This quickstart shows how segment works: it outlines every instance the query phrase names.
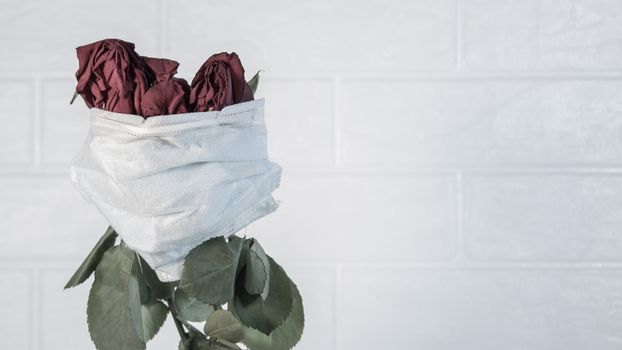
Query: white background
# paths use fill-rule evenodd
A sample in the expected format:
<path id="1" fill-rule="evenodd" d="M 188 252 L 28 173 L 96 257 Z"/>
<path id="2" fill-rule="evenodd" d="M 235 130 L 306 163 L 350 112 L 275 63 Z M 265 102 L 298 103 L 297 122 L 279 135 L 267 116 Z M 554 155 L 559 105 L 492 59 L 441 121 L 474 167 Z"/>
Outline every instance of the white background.
<path id="1" fill-rule="evenodd" d="M 0 349 L 92 349 L 84 317 L 89 284 L 63 292 L 62 286 L 108 225 L 94 207 L 87 205 L 69 182 L 68 167 L 87 133 L 88 111 L 82 100 L 70 106 L 77 66 L 74 47 L 112 36 L 133 42 L 141 55 L 170 57 L 180 62 L 179 75 L 190 80 L 207 56 L 224 50 L 238 52 L 250 77 L 257 69 L 264 69 L 257 97 L 266 97 L 270 156 L 285 168 L 281 187 L 274 196 L 282 201 L 280 210 L 250 226 L 245 233 L 256 237 L 301 287 L 308 322 L 299 350 L 423 349 L 427 350 L 622 349 L 622 2 L 618 0 L 355 0 L 171 1 L 0 0 Z M 177 335 L 171 322 L 148 348 L 175 350 Z"/>

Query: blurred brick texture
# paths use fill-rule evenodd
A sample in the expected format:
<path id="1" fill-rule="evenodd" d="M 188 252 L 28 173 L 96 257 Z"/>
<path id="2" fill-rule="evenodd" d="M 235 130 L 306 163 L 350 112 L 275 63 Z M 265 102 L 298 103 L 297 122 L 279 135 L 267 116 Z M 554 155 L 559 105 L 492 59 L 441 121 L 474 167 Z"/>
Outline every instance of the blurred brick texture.
<path id="1" fill-rule="evenodd" d="M 68 167 L 87 134 L 89 114 L 82 101 L 68 105 L 75 86 L 75 46 L 114 36 L 136 43 L 139 54 L 174 58 L 181 63 L 179 75 L 190 80 L 202 62 L 215 51 L 237 51 L 250 75 L 264 69 L 257 96 L 266 98 L 270 156 L 284 167 L 282 186 L 275 194 L 282 208 L 240 233 L 255 236 L 301 287 L 307 314 L 307 328 L 298 350 L 424 349 L 429 350 L 605 350 L 622 348 L 622 4 L 620 0 L 350 0 L 252 1 L 0 0 L 0 123 L 0 300 L 0 349 L 57 350 L 94 349 L 87 334 L 85 311 L 88 285 L 62 292 L 63 284 L 108 225 L 98 211 L 84 201 L 69 181 Z M 176 350 L 177 334 L 169 323 L 148 349 Z"/>

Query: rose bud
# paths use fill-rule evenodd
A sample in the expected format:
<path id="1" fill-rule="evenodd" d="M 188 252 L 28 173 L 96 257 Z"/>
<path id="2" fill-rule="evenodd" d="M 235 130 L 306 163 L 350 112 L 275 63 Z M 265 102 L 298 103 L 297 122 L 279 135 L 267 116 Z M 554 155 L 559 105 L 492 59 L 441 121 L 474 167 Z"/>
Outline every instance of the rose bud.
<path id="1" fill-rule="evenodd" d="M 78 81 L 76 92 L 80 94 L 89 108 L 95 107 L 119 113 L 142 114 L 139 103 L 148 87 L 149 78 L 146 74 L 144 61 L 134 50 L 134 44 L 118 39 L 106 39 L 76 48 L 79 66 L 76 76 Z"/>
<path id="2" fill-rule="evenodd" d="M 189 100 L 191 108 L 196 112 L 211 111 L 217 111 L 226 106 L 243 102 L 249 101 L 254 99 L 251 89 L 244 77 L 244 69 L 236 53 L 230 53 L 223 52 L 211 56 L 201 67 L 192 81 Z"/>
<path id="3" fill-rule="evenodd" d="M 176 74 L 179 63 L 173 60 L 161 58 L 144 57 L 144 61 L 151 71 L 155 79 L 153 85 L 148 89 L 143 97 L 141 104 L 142 113 L 145 118 L 158 115 L 185 113 L 189 112 L 187 105 L 187 96 L 190 90 L 188 82 L 184 79 L 172 77 Z"/>

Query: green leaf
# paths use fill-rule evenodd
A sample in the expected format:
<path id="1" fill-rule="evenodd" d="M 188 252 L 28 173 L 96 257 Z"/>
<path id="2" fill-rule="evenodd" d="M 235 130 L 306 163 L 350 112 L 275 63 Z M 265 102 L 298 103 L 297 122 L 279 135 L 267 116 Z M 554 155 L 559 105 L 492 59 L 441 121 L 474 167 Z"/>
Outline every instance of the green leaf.
<path id="1" fill-rule="evenodd" d="M 165 300 L 169 299 L 172 295 L 177 284 L 176 282 L 164 282 L 160 281 L 155 272 L 144 259 L 137 254 L 139 265 L 141 269 L 142 277 L 151 294 L 151 297 L 158 299 Z"/>
<path id="2" fill-rule="evenodd" d="M 233 235 L 229 237 L 229 244 L 233 244 L 235 245 L 240 244 L 242 245 L 239 259 L 238 264 L 236 271 L 236 278 L 240 273 L 245 267 L 247 262 L 248 253 L 253 239 L 241 238 L 237 236 Z M 241 242 L 234 242 L 239 241 Z"/>
<path id="3" fill-rule="evenodd" d="M 205 349 L 212 350 L 237 350 L 241 349 L 237 344 L 227 341 L 223 339 L 214 339 L 214 342 L 209 346 L 212 346 Z"/>
<path id="4" fill-rule="evenodd" d="M 180 350 L 192 350 L 191 339 L 182 339 L 179 341 L 178 348 Z"/>
<path id="5" fill-rule="evenodd" d="M 205 303 L 195 298 L 190 297 L 182 290 L 178 289 L 174 294 L 173 302 L 179 316 L 188 321 L 199 322 L 203 322 L 207 320 L 211 313 L 215 311 L 215 309 L 213 305 Z"/>
<path id="6" fill-rule="evenodd" d="M 115 243 L 117 235 L 112 227 L 108 227 L 106 231 L 70 279 L 65 286 L 64 289 L 70 288 L 79 285 L 89 278 L 92 273 L 94 272 L 104 253 L 110 249 Z"/>
<path id="7" fill-rule="evenodd" d="M 207 340 L 199 342 L 198 342 L 194 349 L 199 350 L 229 350 L 230 348 L 222 345 L 216 342 L 215 342 Z"/>
<path id="8" fill-rule="evenodd" d="M 70 105 L 73 104 L 73 103 L 78 95 L 78 93 L 76 90 L 73 95 L 71 100 L 70 101 Z"/>
<path id="9" fill-rule="evenodd" d="M 265 334 L 269 334 L 275 329 L 287 318 L 291 311 L 293 301 L 292 290 L 290 286 L 291 282 L 283 269 L 270 258 L 268 256 L 271 274 L 270 280 L 269 293 L 265 301 L 260 295 L 250 294 L 242 287 L 241 276 L 236 286 L 236 291 L 233 301 L 233 308 L 230 308 L 241 321 L 245 325 L 257 329 Z"/>
<path id="10" fill-rule="evenodd" d="M 178 346 L 179 350 L 199 350 L 203 348 L 208 344 L 208 340 L 203 336 L 199 336 L 197 335 L 184 340 L 180 340 L 179 344 Z"/>
<path id="11" fill-rule="evenodd" d="M 302 302 L 302 298 L 296 285 L 290 280 L 290 284 L 293 297 L 292 309 L 286 320 L 269 334 L 265 334 L 256 329 L 243 326 L 244 336 L 243 343 L 253 350 L 287 350 L 293 348 L 301 338 L 304 328 L 304 310 Z"/>
<path id="12" fill-rule="evenodd" d="M 164 323 L 167 317 L 168 313 L 168 308 L 161 301 L 153 300 L 145 304 L 141 305 L 141 312 L 143 327 L 143 339 L 146 343 L 153 338 L 158 332 Z"/>
<path id="13" fill-rule="evenodd" d="M 152 299 L 151 291 L 145 280 L 143 272 L 143 268 L 138 254 L 134 251 L 136 261 L 135 262 L 132 268 L 132 279 L 130 282 L 129 292 L 131 293 L 131 297 L 135 296 L 133 293 L 137 291 L 139 297 L 136 301 L 136 312 L 138 312 L 139 308 L 138 306 L 148 302 Z M 134 304 L 134 300 L 130 298 L 130 306 L 132 307 Z M 122 243 L 123 249 L 129 249 L 126 245 Z"/>
<path id="14" fill-rule="evenodd" d="M 247 292 L 251 294 L 261 294 L 262 299 L 266 299 L 269 291 L 270 277 L 270 264 L 267 255 L 257 240 L 253 239 L 248 253 L 245 274 L 245 287 Z"/>
<path id="15" fill-rule="evenodd" d="M 147 274 L 150 268 L 145 262 L 141 263 L 141 259 L 139 255 L 130 249 L 123 243 L 122 248 L 135 256 L 128 285 L 128 297 L 133 326 L 136 333 L 141 340 L 146 343 L 154 337 L 165 321 L 168 313 L 168 309 L 166 305 L 156 299 L 155 294 L 148 284 Z"/>
<path id="16" fill-rule="evenodd" d="M 228 349 L 233 349 L 237 350 L 241 349 L 237 344 L 223 339 L 222 339 L 219 338 L 214 340 L 221 345 L 221 348 Z"/>
<path id="17" fill-rule="evenodd" d="M 237 267 L 240 259 L 240 254 L 243 244 L 243 240 L 238 238 L 232 238 L 228 243 L 222 236 L 216 237 L 204 242 L 189 253 L 185 260 L 180 283 L 178 287 L 190 296 L 213 305 L 221 305 L 225 303 L 233 297 Z"/>
<path id="18" fill-rule="evenodd" d="M 231 312 L 221 309 L 213 312 L 208 318 L 204 328 L 205 334 L 211 338 L 223 339 L 233 343 L 241 341 L 243 337 L 242 326 L 239 320 L 235 318 Z"/>
<path id="19" fill-rule="evenodd" d="M 191 324 L 189 322 L 184 320 L 180 320 L 186 327 L 188 330 L 189 334 L 191 337 L 200 338 L 206 339 L 206 337 L 200 330 L 196 328 Z"/>
<path id="20" fill-rule="evenodd" d="M 232 343 L 226 344 L 221 344 L 219 339 L 208 339 L 203 336 L 194 336 L 189 339 L 185 341 L 180 341 L 179 345 L 179 349 L 183 350 L 185 344 L 185 350 L 223 350 L 240 349 L 238 346 Z"/>
<path id="21" fill-rule="evenodd" d="M 190 350 L 197 349 L 200 342 L 206 341 L 206 336 L 197 329 L 191 324 L 187 320 L 178 318 L 179 321 L 188 328 L 188 333 L 189 337 L 183 338 L 179 343 L 179 350 Z"/>
<path id="22" fill-rule="evenodd" d="M 248 84 L 250 87 L 253 94 L 253 95 L 255 94 L 258 87 L 259 81 L 259 74 L 261 71 L 260 69 L 248 82 Z"/>
<path id="23" fill-rule="evenodd" d="M 87 307 L 87 318 L 89 333 L 98 350 L 137 350 L 145 349 L 145 341 L 138 335 L 134 329 L 130 306 L 130 285 L 132 270 L 136 260 L 135 253 L 120 245 L 112 248 L 105 252 L 95 271 L 95 280 L 90 291 Z"/>

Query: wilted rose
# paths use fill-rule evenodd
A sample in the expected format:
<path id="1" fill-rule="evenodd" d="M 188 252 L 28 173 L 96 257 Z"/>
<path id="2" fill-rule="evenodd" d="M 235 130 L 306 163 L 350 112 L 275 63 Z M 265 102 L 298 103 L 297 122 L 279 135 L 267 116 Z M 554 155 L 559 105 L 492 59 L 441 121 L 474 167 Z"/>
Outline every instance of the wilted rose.
<path id="1" fill-rule="evenodd" d="M 189 111 L 187 104 L 187 97 L 190 91 L 190 87 L 187 81 L 183 79 L 173 77 L 177 72 L 179 63 L 173 60 L 161 58 L 144 57 L 145 63 L 151 70 L 156 80 L 152 86 L 147 90 L 143 97 L 141 104 L 142 114 L 145 118 L 158 115 L 185 113 Z"/>
<path id="2" fill-rule="evenodd" d="M 223 52 L 211 56 L 200 68 L 192 81 L 189 100 L 191 108 L 196 112 L 211 111 L 217 111 L 228 105 L 249 101 L 254 99 L 251 89 L 244 77 L 244 69 L 236 53 L 230 53 Z"/>
<path id="3" fill-rule="evenodd" d="M 140 103 L 145 92 L 149 86 L 149 82 L 152 78 L 148 76 L 149 72 L 145 68 L 144 60 L 134 50 L 134 44 L 118 39 L 106 39 L 86 45 L 76 48 L 79 66 L 76 76 L 78 82 L 76 90 L 82 97 L 89 108 L 94 107 L 120 113 L 142 114 Z"/>

